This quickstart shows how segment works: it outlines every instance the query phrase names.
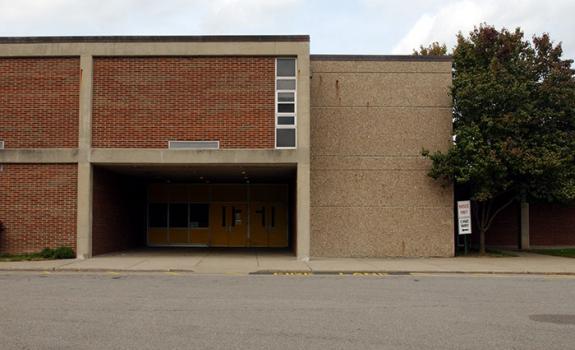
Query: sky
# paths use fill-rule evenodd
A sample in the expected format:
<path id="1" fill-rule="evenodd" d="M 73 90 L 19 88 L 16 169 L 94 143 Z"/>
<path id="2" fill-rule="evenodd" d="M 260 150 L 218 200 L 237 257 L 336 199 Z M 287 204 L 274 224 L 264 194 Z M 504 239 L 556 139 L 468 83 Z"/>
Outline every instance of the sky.
<path id="1" fill-rule="evenodd" d="M 562 43 L 566 58 L 575 58 L 575 21 L 571 18 L 575 12 L 575 0 L 333 0 L 0 0 L 0 36 L 58 36 L 81 35 L 257 35 L 310 34 L 312 54 L 411 54 L 414 48 L 438 41 L 453 47 L 457 32 L 467 33 L 482 22 L 511 29 L 521 27 L 529 39 L 533 34 L 549 33 L 554 41 Z"/>

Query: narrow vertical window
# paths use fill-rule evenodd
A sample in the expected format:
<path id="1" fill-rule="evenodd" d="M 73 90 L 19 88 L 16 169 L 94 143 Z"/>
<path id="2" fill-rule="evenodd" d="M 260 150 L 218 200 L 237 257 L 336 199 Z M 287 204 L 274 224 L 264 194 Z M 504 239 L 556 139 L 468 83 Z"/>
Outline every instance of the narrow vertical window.
<path id="1" fill-rule="evenodd" d="M 296 148 L 297 143 L 296 138 L 297 134 L 296 129 L 297 122 L 296 113 L 297 109 L 296 96 L 297 75 L 296 58 L 276 58 L 276 112 L 275 119 L 276 133 L 275 138 L 276 148 Z"/>

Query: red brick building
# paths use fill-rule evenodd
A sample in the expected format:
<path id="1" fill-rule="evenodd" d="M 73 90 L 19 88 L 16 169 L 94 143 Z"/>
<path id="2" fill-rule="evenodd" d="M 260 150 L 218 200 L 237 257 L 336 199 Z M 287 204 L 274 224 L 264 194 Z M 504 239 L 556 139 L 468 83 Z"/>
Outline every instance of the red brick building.
<path id="1" fill-rule="evenodd" d="M 128 37 L 0 38 L 0 218 L 6 229 L 0 236 L 0 253 L 32 252 L 48 247 L 70 246 L 82 257 L 142 246 L 200 246 L 290 248 L 301 260 L 313 256 L 451 256 L 454 248 L 452 192 L 427 177 L 429 162 L 420 156 L 421 147 L 437 151 L 449 147 L 451 127 L 451 111 L 448 90 L 451 83 L 450 58 L 399 56 L 310 56 L 308 36 L 233 36 L 229 37 Z M 572 210 L 532 206 L 532 245 L 575 245 Z M 493 227 L 492 244 L 509 245 L 515 229 L 511 213 Z"/>

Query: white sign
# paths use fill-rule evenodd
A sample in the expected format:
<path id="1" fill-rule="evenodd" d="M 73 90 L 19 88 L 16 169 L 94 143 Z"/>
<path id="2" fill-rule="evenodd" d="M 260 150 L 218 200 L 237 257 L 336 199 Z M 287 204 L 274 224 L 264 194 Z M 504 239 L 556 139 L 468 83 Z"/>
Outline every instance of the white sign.
<path id="1" fill-rule="evenodd" d="M 465 201 L 457 201 L 458 217 L 458 221 L 459 235 L 466 235 L 472 233 L 471 216 L 471 204 L 469 200 Z"/>

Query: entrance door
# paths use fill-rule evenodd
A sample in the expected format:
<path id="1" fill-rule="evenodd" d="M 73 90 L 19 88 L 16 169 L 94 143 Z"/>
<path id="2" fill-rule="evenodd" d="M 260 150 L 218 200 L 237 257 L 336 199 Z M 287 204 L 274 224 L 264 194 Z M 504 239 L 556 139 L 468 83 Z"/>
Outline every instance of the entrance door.
<path id="1" fill-rule="evenodd" d="M 250 246 L 255 247 L 288 247 L 287 217 L 287 209 L 284 203 L 273 203 L 257 202 L 250 205 Z"/>
<path id="2" fill-rule="evenodd" d="M 247 205 L 244 203 L 215 203 L 211 205 L 213 209 L 211 217 L 212 228 L 211 246 L 218 247 L 244 247 L 247 243 Z"/>

